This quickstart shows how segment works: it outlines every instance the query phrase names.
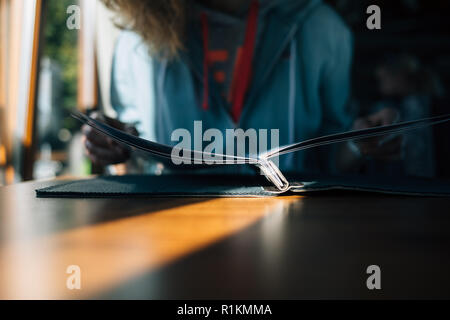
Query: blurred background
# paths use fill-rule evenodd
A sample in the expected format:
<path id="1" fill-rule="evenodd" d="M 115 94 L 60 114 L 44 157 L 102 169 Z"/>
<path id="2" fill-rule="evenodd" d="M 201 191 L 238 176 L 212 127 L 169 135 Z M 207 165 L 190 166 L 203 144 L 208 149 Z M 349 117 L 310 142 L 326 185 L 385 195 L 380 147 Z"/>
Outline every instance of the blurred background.
<path id="1" fill-rule="evenodd" d="M 41 179 L 59 176 L 78 176 L 101 172 L 102 168 L 94 168 L 84 155 L 77 121 L 70 117 L 70 112 L 76 109 L 84 111 L 101 107 L 108 113 L 111 109 L 109 103 L 109 77 L 115 40 L 119 32 L 112 22 L 112 16 L 98 0 L 0 0 L 0 185 L 35 179 Z M 386 106 L 390 106 L 401 111 L 405 120 L 449 112 L 448 93 L 450 82 L 450 0 L 413 0 L 379 1 L 353 0 L 326 0 L 343 18 L 354 32 L 355 46 L 353 73 L 353 90 L 351 104 L 357 114 L 364 115 Z M 411 157 L 426 153 L 429 157 L 403 170 L 401 174 L 446 178 L 450 177 L 450 131 L 447 126 L 441 126 L 410 135 L 405 140 L 405 153 Z M 364 174 L 388 174 L 399 173 L 399 163 L 381 163 L 369 160 L 359 171 Z M 373 4 L 379 5 L 382 10 L 382 30 L 367 30 L 367 7 Z M 68 28 L 67 19 L 74 12 L 67 9 L 73 5 L 81 6 L 81 28 Z"/>

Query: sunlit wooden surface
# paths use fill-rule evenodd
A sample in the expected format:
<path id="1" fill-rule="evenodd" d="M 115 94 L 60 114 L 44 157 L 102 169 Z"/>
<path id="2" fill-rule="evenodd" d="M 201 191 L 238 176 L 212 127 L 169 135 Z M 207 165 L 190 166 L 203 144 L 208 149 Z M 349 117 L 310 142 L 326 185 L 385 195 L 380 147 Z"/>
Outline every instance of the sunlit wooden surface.
<path id="1" fill-rule="evenodd" d="M 35 184 L 29 183 L 1 189 L 1 231 L 2 246 L 0 252 L 1 298 L 73 298 L 88 297 L 139 274 L 154 269 L 202 248 L 245 228 L 266 215 L 286 207 L 294 199 L 128 199 L 110 200 L 36 199 L 34 195 Z M 82 291 L 69 291 L 66 286 L 66 268 L 70 265 L 79 265 L 82 273 Z"/>
<path id="2" fill-rule="evenodd" d="M 26 298 L 246 298 L 311 298 L 450 297 L 450 233 L 450 199 L 372 196 L 364 194 L 333 194 L 311 197 L 292 197 L 253 199 L 53 199 L 36 199 L 34 189 L 59 182 L 26 182 L 0 189 L 0 299 Z M 366 267 L 372 264 L 380 265 L 382 272 L 382 291 L 373 293 L 366 288 Z M 68 290 L 66 268 L 77 264 L 81 269 L 81 290 Z"/>

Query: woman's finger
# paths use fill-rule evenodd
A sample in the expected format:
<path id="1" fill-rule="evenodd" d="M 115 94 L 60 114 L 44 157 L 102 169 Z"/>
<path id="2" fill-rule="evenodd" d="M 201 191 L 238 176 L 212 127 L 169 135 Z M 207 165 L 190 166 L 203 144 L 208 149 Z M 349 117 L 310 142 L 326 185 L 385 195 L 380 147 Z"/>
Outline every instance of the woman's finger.
<path id="1" fill-rule="evenodd" d="M 85 145 L 88 152 L 88 155 L 92 156 L 97 160 L 101 160 L 102 163 L 113 164 L 125 162 L 129 157 L 130 154 L 129 151 L 121 146 L 115 146 L 107 148 L 93 144 L 90 140 L 86 140 Z"/>
<path id="2" fill-rule="evenodd" d="M 93 144 L 104 147 L 104 148 L 108 148 L 113 145 L 113 140 L 107 136 L 100 132 L 85 124 L 82 128 L 82 132 L 85 137 L 89 141 Z"/>

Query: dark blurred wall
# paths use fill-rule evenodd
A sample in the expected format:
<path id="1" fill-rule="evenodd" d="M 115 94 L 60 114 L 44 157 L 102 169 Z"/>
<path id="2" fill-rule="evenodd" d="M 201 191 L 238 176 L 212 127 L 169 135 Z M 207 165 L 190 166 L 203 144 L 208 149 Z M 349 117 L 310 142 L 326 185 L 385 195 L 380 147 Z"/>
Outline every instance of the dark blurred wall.
<path id="1" fill-rule="evenodd" d="M 380 98 L 377 83 L 374 75 L 376 66 L 388 55 L 397 54 L 409 54 L 418 58 L 423 65 L 435 72 L 441 82 L 444 94 L 439 100 L 434 102 L 433 113 L 450 113 L 450 0 L 387 0 L 383 1 L 363 0 L 325 0 L 339 12 L 354 32 L 355 42 L 355 51 L 353 73 L 353 100 L 358 106 L 360 113 L 365 113 L 375 101 Z M 448 124 L 434 128 L 438 172 L 438 176 L 450 178 L 450 129 Z M 381 8 L 382 18 L 382 30 L 367 30 L 366 21 L 369 15 L 366 13 L 367 7 L 374 4 Z"/>
<path id="2" fill-rule="evenodd" d="M 377 92 L 373 75 L 376 64 L 387 54 L 400 53 L 408 53 L 418 57 L 422 63 L 428 66 L 438 73 L 445 88 L 450 88 L 450 1 L 426 0 L 400 0 L 380 1 L 358 0 L 327 0 L 344 18 L 354 32 L 355 38 L 354 81 L 353 92 L 355 97 L 362 102 L 376 98 Z M 366 9 L 371 3 L 380 6 L 382 13 L 382 30 L 367 30 L 366 25 L 367 16 Z"/>

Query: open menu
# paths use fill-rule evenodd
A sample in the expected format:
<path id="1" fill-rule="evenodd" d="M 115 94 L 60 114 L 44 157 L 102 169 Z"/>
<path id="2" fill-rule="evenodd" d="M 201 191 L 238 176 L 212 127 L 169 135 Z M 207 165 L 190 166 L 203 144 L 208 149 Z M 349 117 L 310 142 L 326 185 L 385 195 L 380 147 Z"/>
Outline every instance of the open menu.
<path id="1" fill-rule="evenodd" d="M 178 152 L 187 150 L 173 150 L 177 147 L 162 144 L 140 138 L 117 129 L 101 121 L 92 118 L 82 113 L 77 113 L 72 115 L 82 122 L 117 141 L 155 156 L 173 160 L 175 156 L 180 160 L 187 160 L 183 158 L 185 154 L 198 159 L 202 159 L 206 156 L 220 156 L 223 160 L 219 165 L 248 164 L 260 169 L 263 174 L 270 182 L 273 186 L 273 191 L 277 193 L 282 193 L 290 191 L 297 192 L 301 192 L 305 187 L 303 183 L 291 183 L 282 173 L 272 160 L 273 158 L 290 153 L 297 152 L 308 149 L 347 141 L 358 140 L 372 137 L 390 135 L 395 135 L 405 131 L 418 129 L 430 126 L 444 123 L 450 121 L 450 114 L 433 117 L 366 129 L 349 131 L 315 138 L 276 148 L 255 156 L 238 156 L 226 154 L 213 154 L 202 151 L 190 150 L 187 152 Z"/>

